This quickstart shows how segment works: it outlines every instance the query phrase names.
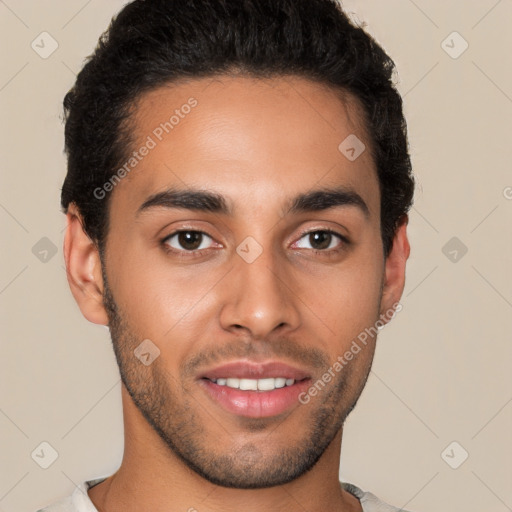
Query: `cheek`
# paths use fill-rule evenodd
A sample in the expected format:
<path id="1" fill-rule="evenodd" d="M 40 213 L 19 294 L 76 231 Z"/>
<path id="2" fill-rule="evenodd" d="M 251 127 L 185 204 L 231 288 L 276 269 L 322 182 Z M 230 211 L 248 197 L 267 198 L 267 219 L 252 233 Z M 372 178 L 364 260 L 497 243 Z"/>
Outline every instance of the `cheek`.
<path id="1" fill-rule="evenodd" d="M 384 265 L 371 252 L 367 255 L 361 252 L 340 265 L 312 278 L 310 277 L 303 287 L 303 294 L 307 299 L 307 303 L 329 328 L 332 336 L 340 340 L 345 340 L 353 337 L 370 325 L 374 324 L 378 318 Z"/>
<path id="2" fill-rule="evenodd" d="M 211 302 L 210 291 L 219 277 L 216 272 L 206 268 L 192 272 L 190 267 L 172 265 L 166 261 L 164 254 L 140 254 L 136 251 L 131 251 L 130 256 L 122 259 L 112 272 L 114 284 L 111 284 L 115 300 L 133 330 L 140 336 L 164 343 L 178 334 L 182 335 L 185 330 L 189 337 L 193 337 L 194 330 L 199 328 L 198 319 Z"/>

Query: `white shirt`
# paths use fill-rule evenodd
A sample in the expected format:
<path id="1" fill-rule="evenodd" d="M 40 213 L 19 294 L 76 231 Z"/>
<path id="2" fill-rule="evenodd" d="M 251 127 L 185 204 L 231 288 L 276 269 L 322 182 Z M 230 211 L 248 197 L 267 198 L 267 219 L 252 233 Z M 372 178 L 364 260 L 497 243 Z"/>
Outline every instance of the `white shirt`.
<path id="1" fill-rule="evenodd" d="M 90 499 L 87 492 L 90 488 L 104 481 L 107 477 L 101 477 L 95 479 L 83 482 L 77 487 L 71 495 L 37 511 L 38 512 L 99 512 Z M 349 483 L 341 483 L 342 488 L 358 498 L 362 506 L 363 512 L 408 512 L 403 509 L 399 509 L 383 502 L 372 493 L 363 491 L 354 485 Z"/>

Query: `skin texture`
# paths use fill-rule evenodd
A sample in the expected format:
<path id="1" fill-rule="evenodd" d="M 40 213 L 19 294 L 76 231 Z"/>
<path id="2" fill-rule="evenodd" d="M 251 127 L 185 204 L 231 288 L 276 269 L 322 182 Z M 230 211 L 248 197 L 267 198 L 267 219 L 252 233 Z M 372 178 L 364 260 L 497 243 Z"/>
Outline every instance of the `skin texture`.
<path id="1" fill-rule="evenodd" d="M 376 340 L 370 337 L 366 346 L 306 405 L 297 403 L 284 413 L 268 418 L 248 418 L 225 411 L 205 393 L 197 377 L 205 369 L 236 360 L 260 362 L 279 361 L 306 370 L 314 383 L 349 349 L 352 341 L 398 302 L 403 290 L 409 247 L 406 234 L 406 217 L 397 231 L 390 255 L 384 259 L 380 229 L 380 192 L 369 141 L 355 98 L 302 78 L 292 77 L 259 80 L 235 76 L 199 79 L 151 91 L 139 99 L 132 122 L 136 148 L 192 96 L 198 104 L 162 139 L 112 191 L 110 221 L 103 269 L 97 248 L 82 230 L 79 210 L 71 204 L 64 248 L 69 285 L 85 319 L 109 326 L 122 379 L 125 449 L 121 467 L 114 475 L 88 492 L 99 512 L 152 510 L 169 512 L 195 509 L 202 511 L 324 510 L 361 511 L 360 501 L 340 488 L 338 475 L 343 422 L 356 403 L 370 371 Z M 196 187 L 224 195 L 234 214 L 154 207 L 137 214 L 137 209 L 151 195 L 171 187 Z M 342 186 L 359 193 L 369 209 L 368 217 L 354 205 L 309 212 L 284 214 L 289 198 L 312 189 Z M 351 133 L 364 142 L 367 150 L 350 162 L 337 147 Z M 148 367 L 134 356 L 134 349 L 147 338 L 161 353 Z M 263 252 L 249 264 L 235 250 L 250 235 L 260 246 Z M 184 239 L 164 239 L 178 230 L 203 232 L 193 256 Z M 317 241 L 307 234 L 328 229 L 348 238 L 349 245 L 335 236 Z"/>

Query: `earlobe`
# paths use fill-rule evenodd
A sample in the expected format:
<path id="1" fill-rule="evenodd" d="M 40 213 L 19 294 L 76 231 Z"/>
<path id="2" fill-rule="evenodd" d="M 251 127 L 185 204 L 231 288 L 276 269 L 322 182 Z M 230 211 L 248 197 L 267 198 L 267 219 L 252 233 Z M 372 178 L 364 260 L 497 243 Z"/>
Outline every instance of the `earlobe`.
<path id="1" fill-rule="evenodd" d="M 71 291 L 82 313 L 90 322 L 102 325 L 108 325 L 108 317 L 103 304 L 103 280 L 101 270 L 101 263 L 98 250 L 96 246 L 83 229 L 81 216 L 75 204 L 70 204 L 67 214 L 67 224 L 63 249 L 67 276 Z"/>
<path id="2" fill-rule="evenodd" d="M 405 215 L 395 233 L 391 250 L 385 262 L 385 272 L 381 302 L 380 316 L 384 323 L 387 323 L 391 317 L 392 310 L 395 309 L 402 295 L 405 284 L 405 276 L 406 262 L 410 253 L 410 247 L 406 231 L 408 220 L 407 214 Z"/>

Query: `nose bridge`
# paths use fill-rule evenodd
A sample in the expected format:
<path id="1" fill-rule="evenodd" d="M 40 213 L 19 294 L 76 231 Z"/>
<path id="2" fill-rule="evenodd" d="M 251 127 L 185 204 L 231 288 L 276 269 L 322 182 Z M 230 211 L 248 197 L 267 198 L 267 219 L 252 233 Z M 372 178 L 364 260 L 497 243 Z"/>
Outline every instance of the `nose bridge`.
<path id="1" fill-rule="evenodd" d="M 265 336 L 277 327 L 283 324 L 292 329 L 297 327 L 299 320 L 297 304 L 292 291 L 293 283 L 286 283 L 289 274 L 281 257 L 275 251 L 268 236 L 265 245 L 259 243 L 252 237 L 247 237 L 237 247 L 233 258 L 234 268 L 230 275 L 229 291 L 226 295 L 221 321 L 225 329 L 229 329 L 235 326 L 246 327 L 254 337 Z"/>

